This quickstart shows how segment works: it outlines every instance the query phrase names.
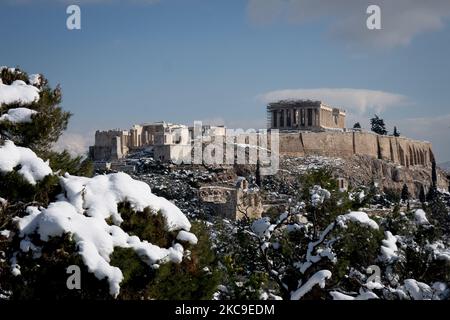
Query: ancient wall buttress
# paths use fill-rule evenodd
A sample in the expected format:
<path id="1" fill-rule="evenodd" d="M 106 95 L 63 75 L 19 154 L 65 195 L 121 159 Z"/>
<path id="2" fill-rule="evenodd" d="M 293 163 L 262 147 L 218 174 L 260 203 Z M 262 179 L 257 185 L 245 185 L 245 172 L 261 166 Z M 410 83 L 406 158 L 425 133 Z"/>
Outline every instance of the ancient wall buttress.
<path id="1" fill-rule="evenodd" d="M 434 158 L 432 150 L 432 144 L 428 142 L 415 140 L 404 137 L 384 136 L 370 132 L 358 131 L 350 131 L 300 132 L 280 132 L 280 155 L 298 156 L 315 155 L 346 158 L 356 155 L 364 155 L 392 162 L 406 167 L 419 165 L 422 166 L 430 166 Z"/>

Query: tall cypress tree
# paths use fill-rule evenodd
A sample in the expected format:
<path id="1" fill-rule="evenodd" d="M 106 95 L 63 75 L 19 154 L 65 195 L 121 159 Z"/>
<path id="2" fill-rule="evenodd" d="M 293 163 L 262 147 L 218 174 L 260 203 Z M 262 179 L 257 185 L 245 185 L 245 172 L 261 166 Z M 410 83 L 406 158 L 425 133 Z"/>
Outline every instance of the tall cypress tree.
<path id="1" fill-rule="evenodd" d="M 419 199 L 421 203 L 424 203 L 426 201 L 426 197 L 425 192 L 423 185 L 422 184 L 420 188 Z"/>
<path id="2" fill-rule="evenodd" d="M 400 136 L 400 132 L 398 131 L 396 126 L 394 126 L 393 136 L 398 137 Z"/>
<path id="3" fill-rule="evenodd" d="M 405 184 L 404 183 L 401 193 L 401 198 L 403 201 L 407 201 L 410 197 L 410 192 L 409 194 L 408 186 Z"/>
<path id="4" fill-rule="evenodd" d="M 256 180 L 255 182 L 258 186 L 259 187 L 261 188 L 262 187 L 261 182 L 262 182 L 261 179 L 260 166 L 260 162 L 258 158 L 256 165 L 255 180 Z"/>
<path id="5" fill-rule="evenodd" d="M 434 159 L 432 162 L 432 186 L 437 187 L 437 172 L 436 163 Z"/>

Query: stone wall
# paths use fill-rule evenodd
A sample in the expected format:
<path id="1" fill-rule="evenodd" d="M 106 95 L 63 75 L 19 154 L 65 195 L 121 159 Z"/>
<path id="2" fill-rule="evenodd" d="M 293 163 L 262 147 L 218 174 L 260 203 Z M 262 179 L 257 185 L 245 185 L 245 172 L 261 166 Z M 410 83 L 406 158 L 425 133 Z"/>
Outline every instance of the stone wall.
<path id="1" fill-rule="evenodd" d="M 348 131 L 341 132 L 339 131 L 327 131 L 325 132 L 280 132 L 280 141 L 279 146 L 281 155 L 297 156 L 318 155 L 322 156 L 346 158 L 356 155 L 365 155 L 380 159 L 386 160 L 406 167 L 418 165 L 428 167 L 434 158 L 431 143 L 409 139 L 404 137 L 383 136 L 370 132 Z"/>
<path id="2" fill-rule="evenodd" d="M 240 182 L 235 186 L 213 185 L 207 185 L 200 187 L 198 196 L 202 204 L 211 214 L 233 220 L 240 220 L 246 216 L 250 218 L 260 218 L 263 211 L 262 200 L 258 191 L 249 191 L 247 188 L 243 189 Z"/>

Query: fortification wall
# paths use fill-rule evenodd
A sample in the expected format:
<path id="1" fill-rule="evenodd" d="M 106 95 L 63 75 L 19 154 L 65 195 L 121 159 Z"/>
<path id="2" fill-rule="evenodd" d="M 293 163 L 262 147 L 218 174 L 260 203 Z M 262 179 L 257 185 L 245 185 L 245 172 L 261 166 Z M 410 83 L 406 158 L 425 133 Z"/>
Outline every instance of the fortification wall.
<path id="1" fill-rule="evenodd" d="M 281 155 L 299 156 L 314 155 L 347 158 L 356 155 L 364 155 L 393 162 L 407 167 L 419 165 L 429 167 L 434 157 L 431 143 L 402 137 L 386 136 L 378 135 L 371 132 L 360 132 L 356 131 L 344 132 L 327 131 L 325 132 L 280 132 L 280 141 L 279 146 Z"/>

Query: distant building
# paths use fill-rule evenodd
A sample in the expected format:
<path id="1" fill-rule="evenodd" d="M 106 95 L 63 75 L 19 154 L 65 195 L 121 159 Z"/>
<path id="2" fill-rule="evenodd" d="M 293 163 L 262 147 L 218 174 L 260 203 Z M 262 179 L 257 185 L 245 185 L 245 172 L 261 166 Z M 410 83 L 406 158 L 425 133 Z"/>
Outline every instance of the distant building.
<path id="1" fill-rule="evenodd" d="M 120 130 L 116 130 L 102 131 L 96 131 L 95 136 L 95 144 L 89 148 L 89 151 L 91 158 L 97 161 L 116 160 L 121 159 L 127 155 L 129 151 L 129 132 L 125 130 Z"/>
<path id="2" fill-rule="evenodd" d="M 320 131 L 330 129 L 345 129 L 345 118 L 346 114 L 343 110 L 329 106 L 320 101 L 304 100 L 282 100 L 277 102 L 271 103 L 267 106 L 267 124 L 269 129 L 290 130 L 297 130 Z"/>
<path id="3" fill-rule="evenodd" d="M 227 127 L 223 126 L 222 126 L 202 125 L 201 130 L 201 135 L 205 137 L 224 136 L 226 135 L 226 128 Z M 189 128 L 189 135 L 191 139 L 194 139 L 194 127 L 192 126 L 190 127 Z"/>
<path id="4" fill-rule="evenodd" d="M 168 122 L 158 122 L 153 124 L 138 125 L 134 125 L 129 131 L 121 130 L 97 131 L 95 135 L 95 145 L 90 147 L 90 156 L 95 161 L 107 161 L 123 159 L 132 150 L 152 147 L 155 159 L 166 161 L 175 160 L 190 155 L 191 148 L 191 144 L 188 127 L 184 125 L 167 123 Z"/>

